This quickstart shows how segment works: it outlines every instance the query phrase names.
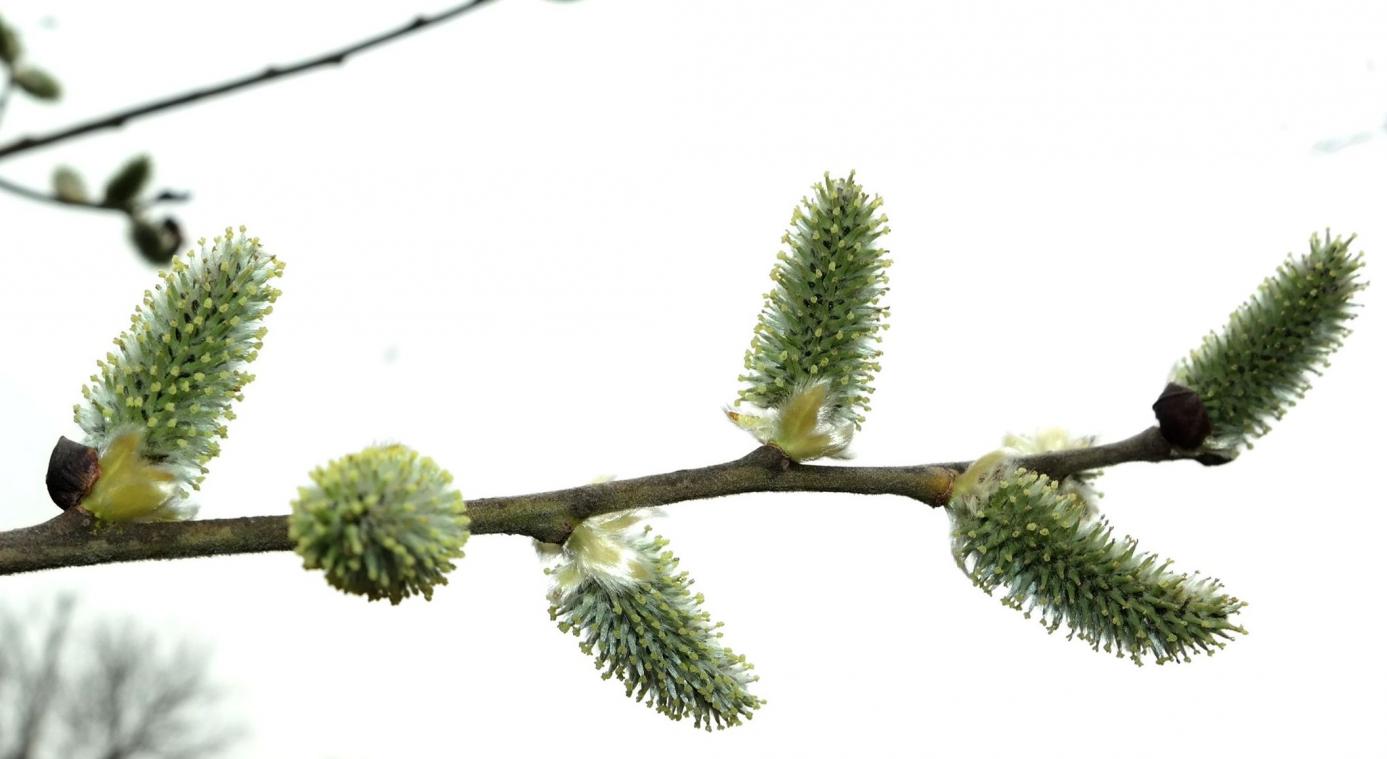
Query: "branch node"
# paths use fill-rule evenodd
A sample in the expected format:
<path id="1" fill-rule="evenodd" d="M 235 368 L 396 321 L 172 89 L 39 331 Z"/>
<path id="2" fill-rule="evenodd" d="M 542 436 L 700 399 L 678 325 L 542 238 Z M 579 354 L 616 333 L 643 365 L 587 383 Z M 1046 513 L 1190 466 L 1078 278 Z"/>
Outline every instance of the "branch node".
<path id="1" fill-rule="evenodd" d="M 787 471 L 796 463 L 781 450 L 774 445 L 766 444 L 755 449 L 741 459 L 738 463 L 743 463 L 765 469 L 774 473 L 779 473 Z"/>

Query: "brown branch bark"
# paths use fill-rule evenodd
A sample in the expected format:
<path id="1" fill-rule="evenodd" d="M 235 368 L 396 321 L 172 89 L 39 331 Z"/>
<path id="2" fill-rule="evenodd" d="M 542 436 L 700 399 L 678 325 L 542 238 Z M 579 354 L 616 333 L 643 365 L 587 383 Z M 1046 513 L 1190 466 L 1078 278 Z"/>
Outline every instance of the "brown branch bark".
<path id="1" fill-rule="evenodd" d="M 898 495 L 935 507 L 948 503 L 954 479 L 970 462 L 888 467 L 833 466 L 797 464 L 774 447 L 764 446 L 737 460 L 705 467 L 527 495 L 478 499 L 467 502 L 472 534 L 517 534 L 559 544 L 585 518 L 604 513 L 754 492 L 829 492 Z M 285 516 L 265 516 L 181 522 L 104 524 L 80 508 L 74 508 L 43 524 L 0 533 L 0 575 L 54 568 L 151 559 L 168 559 L 292 550 Z M 1155 426 L 1130 438 L 1110 444 L 1020 458 L 1017 464 L 1058 479 L 1083 471 L 1130 462 L 1158 462 L 1193 458 L 1171 448 Z M 1211 466 L 1223 460 L 1194 459 Z"/>
<path id="2" fill-rule="evenodd" d="M 221 83 L 166 97 L 72 125 L 46 134 L 21 138 L 0 146 L 0 159 L 68 140 L 91 132 L 122 127 L 131 121 L 161 112 L 327 66 L 344 64 L 350 57 L 457 17 L 491 2 L 493 0 L 472 0 L 431 16 L 421 14 L 405 25 L 329 52 L 286 66 L 269 66 L 260 71 Z"/>

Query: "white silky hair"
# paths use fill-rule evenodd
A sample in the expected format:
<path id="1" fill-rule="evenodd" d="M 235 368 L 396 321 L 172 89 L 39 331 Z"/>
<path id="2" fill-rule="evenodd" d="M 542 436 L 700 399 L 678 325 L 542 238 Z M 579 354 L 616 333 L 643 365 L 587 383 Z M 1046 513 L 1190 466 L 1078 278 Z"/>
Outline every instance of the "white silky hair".
<path id="1" fill-rule="evenodd" d="M 651 507 L 591 516 L 578 526 L 563 545 L 535 541 L 536 552 L 543 558 L 557 559 L 557 563 L 547 571 L 555 581 L 551 594 L 560 598 L 574 591 L 588 579 L 612 590 L 633 588 L 642 582 L 641 574 L 648 578 L 654 574 L 652 558 L 640 541 L 649 530 L 648 521 L 664 513 Z"/>

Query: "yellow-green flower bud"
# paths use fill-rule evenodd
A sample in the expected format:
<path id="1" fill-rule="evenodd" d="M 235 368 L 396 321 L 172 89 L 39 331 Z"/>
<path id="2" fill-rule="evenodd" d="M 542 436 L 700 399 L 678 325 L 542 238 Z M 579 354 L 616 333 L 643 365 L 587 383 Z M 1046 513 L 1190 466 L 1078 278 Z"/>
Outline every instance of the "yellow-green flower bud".
<path id="1" fill-rule="evenodd" d="M 140 454 L 144 430 L 133 430 L 115 437 L 101 452 L 99 463 L 100 475 L 89 493 L 81 502 L 82 507 L 100 519 L 113 522 L 138 521 L 173 521 L 191 516 L 193 507 L 179 501 L 175 474 L 170 468 L 150 461 Z"/>
<path id="2" fill-rule="evenodd" d="M 762 442 L 777 447 L 792 460 L 803 461 L 819 458 L 843 456 L 852 438 L 853 426 L 831 421 L 828 400 L 831 393 L 827 382 L 816 382 L 802 387 L 790 396 L 780 408 L 757 413 L 726 411 L 730 419 Z"/>
<path id="3" fill-rule="evenodd" d="M 289 534 L 307 569 L 323 569 L 328 583 L 346 593 L 364 595 L 370 600 L 388 598 L 393 605 L 416 593 L 430 599 L 435 586 L 444 585 L 469 535 L 469 521 L 462 496 L 451 485 L 453 477 L 430 459 L 398 444 L 370 448 L 337 460 L 312 472 L 313 487 L 301 488 L 289 521 Z"/>

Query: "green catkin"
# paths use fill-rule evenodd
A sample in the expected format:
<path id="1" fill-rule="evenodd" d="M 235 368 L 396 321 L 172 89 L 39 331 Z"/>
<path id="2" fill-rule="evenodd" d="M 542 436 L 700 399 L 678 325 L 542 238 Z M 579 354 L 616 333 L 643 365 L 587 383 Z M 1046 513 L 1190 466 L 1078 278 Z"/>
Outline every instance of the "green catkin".
<path id="1" fill-rule="evenodd" d="M 879 213 L 881 199 L 867 196 L 851 174 L 845 180 L 826 176 L 794 212 L 782 243 L 786 246 L 770 276 L 776 285 L 767 294 L 744 364 L 746 372 L 739 378 L 744 384 L 736 404 L 745 402 L 763 411 L 777 411 L 806 386 L 822 382 L 828 390 L 821 419 L 830 427 L 860 428 L 873 390 L 871 383 L 879 368 L 877 344 L 889 309 L 880 305 L 888 279 L 883 271 L 891 264 L 876 241 L 889 231 L 885 215 Z"/>
<path id="2" fill-rule="evenodd" d="M 665 549 L 666 541 L 638 524 L 635 514 L 622 514 L 593 518 L 578 527 L 560 551 L 561 564 L 546 571 L 554 578 L 550 614 L 561 630 L 579 637 L 581 650 L 593 656 L 605 679 L 615 677 L 626 685 L 626 693 L 676 721 L 691 717 L 696 727 L 723 729 L 749 719 L 764 702 L 746 689 L 755 679 L 745 658 L 722 645 L 720 628 L 701 607 L 703 595 L 690 593 L 688 573 L 677 571 L 678 559 Z"/>
<path id="3" fill-rule="evenodd" d="M 264 252 L 259 240 L 228 230 L 221 237 L 173 260 L 152 291 L 148 291 L 130 319 L 130 327 L 114 339 L 115 349 L 97 364 L 98 371 L 82 389 L 83 402 L 74 405 L 74 419 L 85 433 L 84 443 L 103 452 L 103 478 L 96 483 L 102 497 L 84 505 L 99 516 L 121 513 L 122 519 L 139 520 L 158 511 L 160 518 L 173 518 L 169 507 L 187 497 L 187 488 L 198 489 L 228 430 L 223 422 L 235 418 L 231 408 L 253 376 L 244 368 L 256 358 L 266 331 L 262 324 L 281 292 L 269 284 L 283 273 L 283 262 Z M 109 476 L 104 458 L 123 461 L 119 482 Z M 167 499 L 155 499 L 153 481 L 167 481 Z M 143 489 L 151 497 L 131 499 L 130 493 Z"/>
<path id="4" fill-rule="evenodd" d="M 289 520 L 289 534 L 307 569 L 323 569 L 329 583 L 343 592 L 364 595 L 371 601 L 388 598 L 393 605 L 416 593 L 430 600 L 435 586 L 444 584 L 469 535 L 469 521 L 461 494 L 451 487 L 452 477 L 431 460 L 399 444 L 369 448 L 337 460 L 312 472 L 313 487 L 301 488 Z"/>
<path id="5" fill-rule="evenodd" d="M 1072 493 L 1062 492 L 1050 478 L 1010 466 L 989 484 L 954 499 L 950 504 L 954 557 L 973 582 L 989 594 L 999 586 L 1004 589 L 1003 603 L 1031 615 L 1035 610 L 1051 633 L 1064 623 L 1071 633 L 1095 648 L 1140 662 L 1145 655 L 1158 662 L 1189 661 L 1191 655 L 1216 651 L 1235 633 L 1246 632 L 1229 619 L 1245 604 L 1220 592 L 1221 585 L 1215 579 L 1172 573 L 1168 562 L 1148 553 L 1139 553 L 1132 538 L 1115 539 L 1106 520 L 1090 517 L 1084 503 Z"/>
<path id="6" fill-rule="evenodd" d="M 1231 451 L 1251 447 L 1251 441 L 1269 431 L 1269 420 L 1278 419 L 1310 388 L 1308 377 L 1328 365 L 1329 356 L 1342 344 L 1356 305 L 1352 298 L 1367 285 L 1358 278 L 1363 264 L 1362 254 L 1349 254 L 1352 239 L 1330 238 L 1327 230 L 1324 237 L 1311 236 L 1309 255 L 1288 258 L 1230 318 L 1222 333 L 1207 335 L 1202 345 L 1177 365 L 1170 379 L 1196 391 L 1208 412 L 1213 432 L 1205 447 Z"/>

